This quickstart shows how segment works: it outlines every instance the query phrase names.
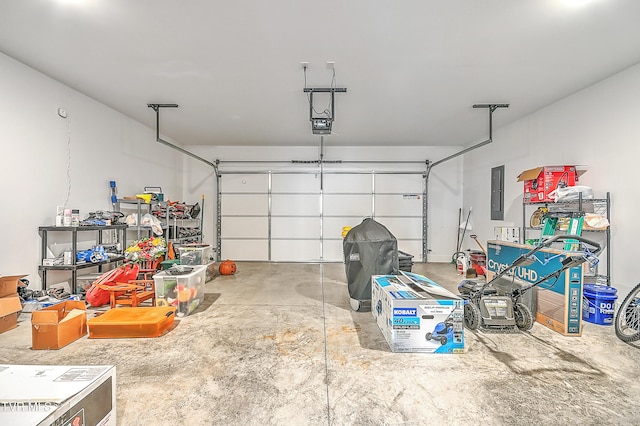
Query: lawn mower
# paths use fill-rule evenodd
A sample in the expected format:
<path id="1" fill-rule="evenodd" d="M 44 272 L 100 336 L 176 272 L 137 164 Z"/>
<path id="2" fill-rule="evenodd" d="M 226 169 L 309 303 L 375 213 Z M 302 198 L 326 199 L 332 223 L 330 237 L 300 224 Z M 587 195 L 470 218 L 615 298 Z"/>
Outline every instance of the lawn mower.
<path id="1" fill-rule="evenodd" d="M 548 281 L 553 285 L 552 279 L 557 280 L 564 271 L 587 262 L 593 267 L 598 263 L 597 255 L 601 250 L 600 244 L 575 235 L 556 235 L 544 241 L 529 251 L 519 256 L 515 260 L 486 283 L 480 283 L 470 280 L 463 280 L 457 288 L 464 301 L 464 322 L 466 327 L 471 330 L 479 328 L 484 331 L 506 333 L 529 330 L 534 326 L 534 313 L 524 300 L 527 292 L 541 284 Z M 555 243 L 565 242 L 565 246 L 570 248 L 552 257 L 560 256 L 560 268 L 529 285 L 515 277 L 515 268 L 526 266 L 540 260 L 534 255 L 538 251 Z M 510 286 L 500 288 L 497 283 L 512 282 Z"/>
<path id="2" fill-rule="evenodd" d="M 453 341 L 454 337 L 454 330 L 453 321 L 449 315 L 443 322 L 437 323 L 433 332 L 426 333 L 425 337 L 426 341 L 433 340 L 439 341 L 442 346 L 446 345 L 448 342 Z"/>

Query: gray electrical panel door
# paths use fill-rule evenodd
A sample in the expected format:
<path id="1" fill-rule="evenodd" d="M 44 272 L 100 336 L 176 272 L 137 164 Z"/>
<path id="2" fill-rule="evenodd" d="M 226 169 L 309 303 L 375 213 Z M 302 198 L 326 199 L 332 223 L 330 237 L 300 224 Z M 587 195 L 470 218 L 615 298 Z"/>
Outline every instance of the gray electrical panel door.
<path id="1" fill-rule="evenodd" d="M 504 165 L 502 166 L 492 168 L 491 173 L 491 220 L 504 220 Z"/>

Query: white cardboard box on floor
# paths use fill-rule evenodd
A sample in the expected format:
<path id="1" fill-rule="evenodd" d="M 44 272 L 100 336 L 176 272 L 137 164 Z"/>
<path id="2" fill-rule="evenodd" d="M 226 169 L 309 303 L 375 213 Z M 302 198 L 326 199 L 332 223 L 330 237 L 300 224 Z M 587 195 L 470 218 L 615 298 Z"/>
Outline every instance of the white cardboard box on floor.
<path id="1" fill-rule="evenodd" d="M 372 291 L 371 310 L 378 326 L 388 343 L 392 352 L 455 353 L 464 353 L 463 301 L 460 297 L 427 278 L 417 274 L 402 272 L 401 275 L 372 276 Z"/>
<path id="2" fill-rule="evenodd" d="M 55 366 L 33 365 L 0 365 L 0 425 L 49 425 L 53 424 L 68 425 L 116 425 L 116 387 L 115 366 Z"/>

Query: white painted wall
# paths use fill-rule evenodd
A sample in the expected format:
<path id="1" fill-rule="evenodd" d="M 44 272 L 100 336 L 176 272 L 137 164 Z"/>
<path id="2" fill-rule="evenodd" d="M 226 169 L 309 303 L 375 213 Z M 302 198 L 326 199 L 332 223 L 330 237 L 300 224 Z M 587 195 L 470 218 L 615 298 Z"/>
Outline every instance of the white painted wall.
<path id="1" fill-rule="evenodd" d="M 434 262 L 449 262 L 455 250 L 458 221 L 458 210 L 462 205 L 462 159 L 459 157 L 436 167 L 431 172 L 429 186 L 429 249 L 428 260 Z M 305 169 L 319 166 L 293 166 L 289 164 L 272 163 L 266 164 L 236 164 L 227 162 L 237 161 L 286 162 L 293 160 L 313 161 L 319 159 L 320 147 L 243 147 L 221 146 L 216 147 L 188 146 L 188 150 L 210 161 L 221 160 L 221 170 L 281 170 L 294 168 Z M 461 147 L 342 147 L 328 145 L 324 151 L 324 159 L 328 161 L 338 160 L 349 161 L 436 161 L 459 151 Z M 208 200 L 216 200 L 216 189 L 205 172 L 199 172 L 190 180 L 197 183 L 185 191 L 185 197 L 195 197 L 205 192 L 206 205 L 205 222 L 212 225 L 205 225 L 205 230 L 209 229 L 213 232 L 206 232 L 205 241 L 215 245 L 215 204 Z M 346 171 L 365 170 L 385 170 L 402 168 L 408 170 L 425 170 L 425 164 L 409 164 L 400 166 L 396 164 L 365 164 L 325 165 L 325 169 Z M 420 234 L 422 228 L 414 230 Z M 330 136 L 324 140 L 330 140 Z"/>
<path id="2" fill-rule="evenodd" d="M 640 206 L 638 184 L 640 177 L 637 154 L 640 137 L 640 64 L 564 99 L 512 124 L 494 132 L 492 143 L 464 157 L 464 203 L 473 207 L 473 231 L 482 242 L 492 238 L 494 226 L 522 226 L 522 199 L 523 183 L 515 181 L 520 172 L 537 166 L 565 164 L 585 165 L 587 171 L 580 180 L 580 184 L 592 187 L 596 197 L 603 197 L 607 191 L 611 193 L 611 267 L 612 285 L 619 289 L 619 300 L 640 280 L 634 265 L 637 258 L 638 219 Z M 505 221 L 490 221 L 490 168 L 505 164 Z M 477 248 L 475 242 L 466 238 L 464 248 Z M 499 110 L 494 115 L 494 124 L 500 120 Z M 510 108 L 517 108 L 518 104 L 512 104 Z"/>
<path id="3" fill-rule="evenodd" d="M 160 186 L 173 199 L 181 199 L 183 186 L 182 177 L 182 156 L 155 142 L 155 131 L 72 89 L 0 53 L 0 136 L 3 164 L 0 170 L 2 241 L 0 248 L 0 275 L 27 274 L 32 288 L 41 288 L 37 269 L 40 261 L 40 247 L 39 226 L 55 224 L 56 206 L 64 203 L 70 187 L 67 206 L 80 209 L 82 219 L 91 211 L 111 210 L 109 180 L 116 180 L 120 197 L 141 192 L 144 186 Z M 70 274 L 58 273 L 51 276 L 50 283 L 69 280 Z M 56 110 L 61 106 L 69 113 L 66 120 L 59 117 Z M 140 108 L 147 108 L 142 102 Z"/>

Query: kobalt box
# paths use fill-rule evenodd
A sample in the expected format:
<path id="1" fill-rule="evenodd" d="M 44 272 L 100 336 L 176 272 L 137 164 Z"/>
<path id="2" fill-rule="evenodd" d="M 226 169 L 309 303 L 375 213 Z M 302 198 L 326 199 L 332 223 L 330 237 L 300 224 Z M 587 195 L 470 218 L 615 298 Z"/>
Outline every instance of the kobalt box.
<path id="1" fill-rule="evenodd" d="M 451 353 L 464 353 L 463 300 L 459 297 L 426 277 L 402 271 L 401 275 L 380 275 L 372 277 L 372 314 L 392 352 Z"/>

